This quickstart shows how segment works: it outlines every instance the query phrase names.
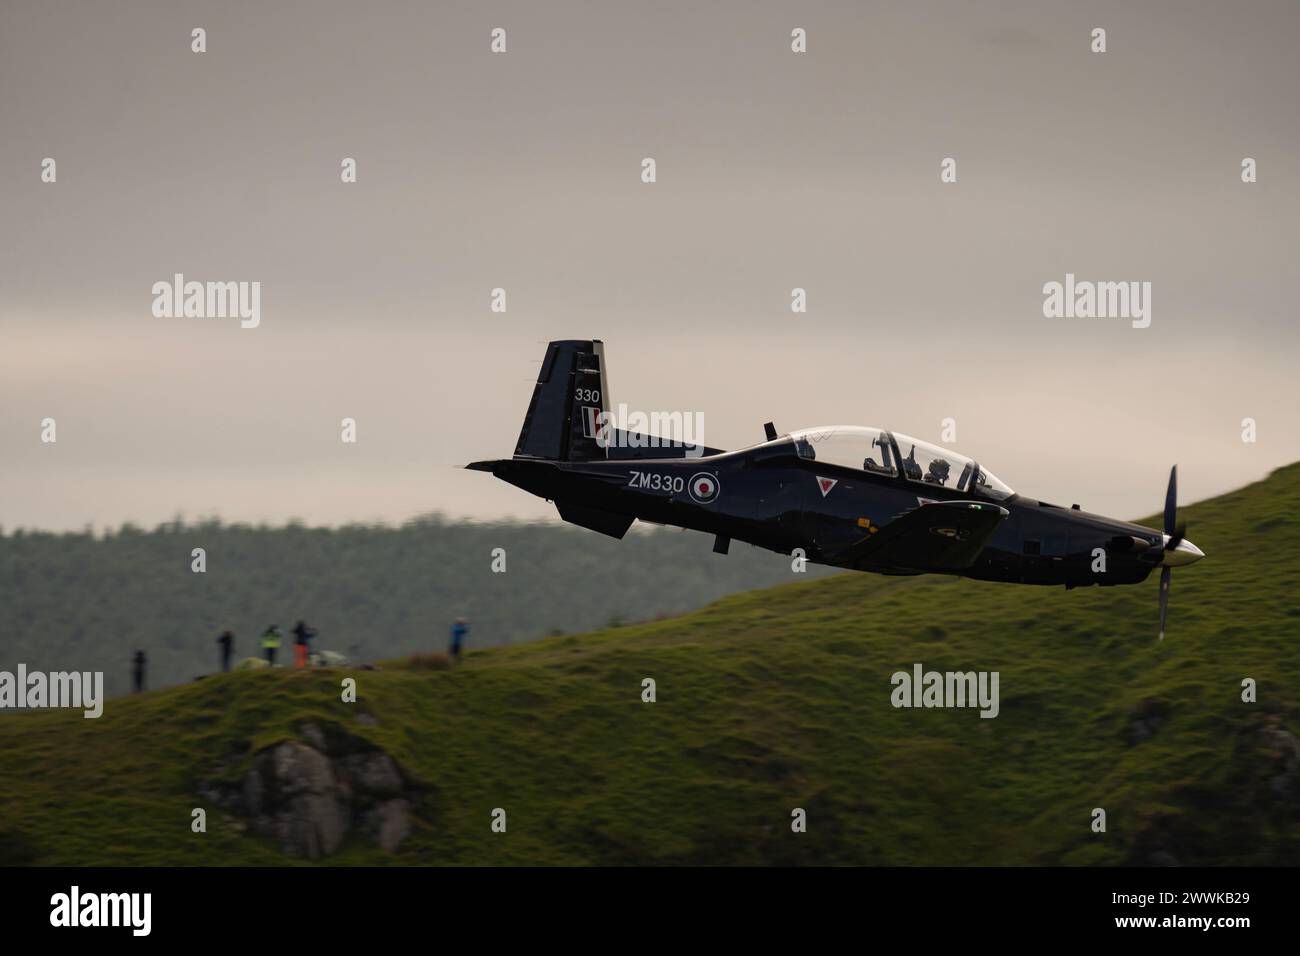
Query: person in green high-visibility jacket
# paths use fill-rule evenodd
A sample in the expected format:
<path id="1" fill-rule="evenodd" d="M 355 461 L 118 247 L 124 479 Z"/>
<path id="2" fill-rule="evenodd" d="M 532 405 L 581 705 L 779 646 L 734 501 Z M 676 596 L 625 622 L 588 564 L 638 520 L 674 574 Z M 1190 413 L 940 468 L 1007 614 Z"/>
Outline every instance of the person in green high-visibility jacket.
<path id="1" fill-rule="evenodd" d="M 273 624 L 266 629 L 262 636 L 261 644 L 267 661 L 270 666 L 274 666 L 276 653 L 280 645 L 281 637 L 278 626 Z"/>

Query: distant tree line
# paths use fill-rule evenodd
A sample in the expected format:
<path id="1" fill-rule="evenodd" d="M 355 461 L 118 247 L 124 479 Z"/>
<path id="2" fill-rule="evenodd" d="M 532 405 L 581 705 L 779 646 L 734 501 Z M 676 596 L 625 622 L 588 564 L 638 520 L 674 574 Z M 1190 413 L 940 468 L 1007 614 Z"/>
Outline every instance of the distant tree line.
<path id="1" fill-rule="evenodd" d="M 449 624 L 461 614 L 471 620 L 468 650 L 679 614 L 731 593 L 804 578 L 792 573 L 790 558 L 736 544 L 728 556 L 713 554 L 707 536 L 673 529 L 636 529 L 621 541 L 561 524 L 453 522 L 432 514 L 396 527 L 358 525 L 318 528 L 172 521 L 149 532 L 129 524 L 103 534 L 0 530 L 0 669 L 12 671 L 19 661 L 39 670 L 103 670 L 110 695 L 129 690 L 129 661 L 137 649 L 147 652 L 151 688 L 185 681 L 218 668 L 217 636 L 228 627 L 236 634 L 235 659 L 259 655 L 259 635 L 274 622 L 285 632 L 300 618 L 319 631 L 315 646 L 362 661 L 446 648 Z M 493 551 L 504 548 L 505 573 L 492 573 Z M 195 548 L 203 548 L 206 571 L 193 572 Z M 826 573 L 810 564 L 807 576 Z M 279 660 L 292 659 L 286 645 Z"/>

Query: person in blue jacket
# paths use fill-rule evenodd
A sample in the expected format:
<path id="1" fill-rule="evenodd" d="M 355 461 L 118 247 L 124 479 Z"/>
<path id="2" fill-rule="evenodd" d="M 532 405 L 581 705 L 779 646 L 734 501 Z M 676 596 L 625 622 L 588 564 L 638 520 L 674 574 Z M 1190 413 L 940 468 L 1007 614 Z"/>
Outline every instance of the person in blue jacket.
<path id="1" fill-rule="evenodd" d="M 463 642 L 469 630 L 469 625 L 465 617 L 458 617 L 451 628 L 450 637 L 450 655 L 458 664 L 461 659 Z"/>

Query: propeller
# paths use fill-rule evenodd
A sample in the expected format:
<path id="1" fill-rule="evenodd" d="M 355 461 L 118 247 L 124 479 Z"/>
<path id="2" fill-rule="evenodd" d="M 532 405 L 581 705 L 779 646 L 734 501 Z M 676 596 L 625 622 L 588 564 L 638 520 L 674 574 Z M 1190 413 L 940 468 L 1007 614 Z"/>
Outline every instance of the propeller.
<path id="1" fill-rule="evenodd" d="M 1177 465 L 1172 467 L 1167 489 L 1164 508 L 1164 533 L 1171 533 L 1176 520 L 1177 478 Z"/>
<path id="2" fill-rule="evenodd" d="M 1159 631 L 1158 642 L 1163 640 L 1166 622 L 1168 602 L 1172 572 L 1172 568 L 1167 566 L 1162 569 L 1159 588 Z"/>
<path id="3" fill-rule="evenodd" d="M 1163 530 L 1166 537 L 1163 547 L 1159 549 L 1162 561 L 1164 552 L 1171 552 L 1177 549 L 1185 536 L 1186 525 L 1176 525 L 1177 492 L 1177 468 L 1175 464 L 1171 470 L 1165 501 Z M 1172 568 L 1166 564 L 1162 569 L 1159 588 L 1159 634 L 1158 641 L 1162 641 L 1165 633 L 1169 593 L 1171 584 Z"/>

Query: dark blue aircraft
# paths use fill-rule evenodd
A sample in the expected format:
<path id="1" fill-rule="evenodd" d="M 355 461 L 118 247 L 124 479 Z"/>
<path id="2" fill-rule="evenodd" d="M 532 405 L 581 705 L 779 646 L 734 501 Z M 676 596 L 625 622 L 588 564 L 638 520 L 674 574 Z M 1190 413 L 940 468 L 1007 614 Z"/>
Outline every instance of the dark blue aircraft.
<path id="1" fill-rule="evenodd" d="M 765 442 L 732 452 L 625 431 L 610 422 L 603 345 L 599 340 L 568 340 L 549 343 L 513 458 L 469 464 L 555 503 L 563 520 L 621 539 L 635 519 L 697 530 L 714 536 L 714 551 L 725 554 L 732 539 L 831 566 L 896 575 L 943 573 L 990 581 L 1072 587 L 1140 583 L 1160 566 L 1160 638 L 1164 637 L 1171 569 L 1204 557 L 1176 522 L 1176 467 L 1170 472 L 1162 531 L 1019 495 L 978 462 L 948 449 L 887 429 L 856 426 L 826 426 L 781 434 L 768 422 Z"/>

